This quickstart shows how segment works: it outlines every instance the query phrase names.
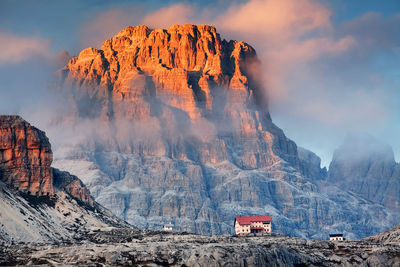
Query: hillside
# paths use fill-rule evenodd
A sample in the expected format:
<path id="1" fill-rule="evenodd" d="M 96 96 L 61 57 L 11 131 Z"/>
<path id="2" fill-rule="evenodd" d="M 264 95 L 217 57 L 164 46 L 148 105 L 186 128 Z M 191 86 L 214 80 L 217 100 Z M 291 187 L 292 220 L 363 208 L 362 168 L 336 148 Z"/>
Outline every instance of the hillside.
<path id="1" fill-rule="evenodd" d="M 52 159 L 51 146 L 44 132 L 32 126 L 18 116 L 12 116 L 0 115 L 0 241 L 1 245 L 21 243 L 54 243 L 58 244 L 75 242 L 85 240 L 87 233 L 94 229 L 101 229 L 111 227 L 130 227 L 129 225 L 116 217 L 109 211 L 94 201 L 85 185 L 75 176 L 51 167 Z"/>

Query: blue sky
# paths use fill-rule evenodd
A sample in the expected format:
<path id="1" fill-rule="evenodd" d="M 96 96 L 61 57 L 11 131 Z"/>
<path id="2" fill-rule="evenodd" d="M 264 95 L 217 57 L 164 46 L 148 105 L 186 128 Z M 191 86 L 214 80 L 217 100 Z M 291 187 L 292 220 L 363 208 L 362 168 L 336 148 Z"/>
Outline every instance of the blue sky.
<path id="1" fill-rule="evenodd" d="M 55 1 L 49 0 L 23 1 L 0 0 L 0 70 L 4 81 L 0 89 L 2 112 L 18 112 L 17 105 L 25 105 L 26 101 L 11 103 L 17 94 L 32 96 L 37 95 L 38 87 L 47 84 L 39 73 L 34 82 L 25 84 L 17 79 L 9 79 L 19 71 L 28 73 L 31 68 L 39 69 L 35 59 L 41 58 L 44 71 L 59 67 L 60 63 L 54 63 L 54 58 L 60 57 L 59 51 L 66 50 L 71 56 L 88 46 L 96 46 L 126 26 L 132 24 L 149 24 L 153 27 L 166 27 L 172 24 L 189 23 L 215 24 L 222 37 L 244 40 L 255 47 L 264 67 L 265 86 L 270 96 L 270 107 L 273 120 L 299 145 L 312 150 L 322 157 L 324 165 L 329 164 L 333 151 L 340 143 L 347 132 L 354 131 L 368 132 L 394 148 L 398 161 L 400 157 L 400 53 L 400 0 L 375 1 L 371 0 L 348 1 L 308 0 L 287 1 L 269 0 L 231 1 L 226 0 L 212 1 L 127 1 L 101 1 L 97 0 L 77 1 Z M 27 91 L 22 92 L 20 87 Z"/>

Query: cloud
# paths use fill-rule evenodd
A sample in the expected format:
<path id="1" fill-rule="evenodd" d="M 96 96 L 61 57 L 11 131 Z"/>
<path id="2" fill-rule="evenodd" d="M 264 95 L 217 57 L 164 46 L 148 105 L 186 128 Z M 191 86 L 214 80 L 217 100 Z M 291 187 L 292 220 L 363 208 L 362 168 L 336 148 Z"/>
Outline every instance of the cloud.
<path id="1" fill-rule="evenodd" d="M 86 47 L 90 46 L 100 48 L 103 42 L 119 32 L 120 31 L 127 26 L 139 24 L 141 19 L 143 16 L 143 7 L 139 6 L 134 7 L 114 8 L 103 11 L 97 13 L 84 24 L 81 30 L 81 40 L 82 46 Z"/>
<path id="2" fill-rule="evenodd" d="M 263 63 L 265 85 L 271 102 L 280 102 L 290 96 L 290 89 L 287 84 L 291 71 L 299 64 L 307 63 L 320 57 L 335 56 L 346 51 L 358 42 L 350 35 L 337 38 L 333 35 L 334 28 L 331 22 L 332 11 L 326 6 L 317 1 L 309 0 L 290 1 L 270 0 L 252 0 L 240 5 L 234 5 L 214 20 L 219 29 L 227 33 L 230 38 L 245 40 L 255 47 Z"/>
<path id="3" fill-rule="evenodd" d="M 18 63 L 27 60 L 36 56 L 47 57 L 51 56 L 50 49 L 50 41 L 48 40 L 37 37 L 33 37 L 19 36 L 14 34 L 10 32 L 0 32 L 0 64 L 14 63 Z"/>
<path id="4" fill-rule="evenodd" d="M 81 45 L 84 47 L 92 46 L 93 47 L 100 48 L 103 42 L 116 34 L 124 28 L 131 25 L 136 25 L 143 24 L 151 28 L 165 28 L 171 25 L 176 24 L 194 23 L 198 22 L 195 15 L 196 6 L 183 3 L 178 3 L 154 10 L 147 11 L 145 4 L 128 7 L 113 8 L 98 12 L 85 22 L 81 29 Z"/>
<path id="5" fill-rule="evenodd" d="M 174 4 L 157 10 L 148 14 L 142 19 L 142 23 L 152 28 L 166 28 L 172 25 L 176 24 L 180 24 L 195 23 L 196 19 L 195 14 L 196 7 L 185 3 L 177 3 L 179 4 Z"/>
<path id="6" fill-rule="evenodd" d="M 354 36 L 358 39 L 363 41 L 363 46 L 360 48 L 381 47 L 388 47 L 399 46 L 400 42 L 400 35 L 398 34 L 398 30 L 400 26 L 400 13 L 389 17 L 385 17 L 378 13 L 373 12 L 369 12 L 359 17 L 345 23 L 340 27 L 339 31 L 345 34 L 350 34 Z"/>
<path id="7" fill-rule="evenodd" d="M 268 42 L 278 42 L 296 37 L 301 37 L 304 33 L 320 29 L 327 29 L 331 26 L 329 20 L 331 15 L 331 11 L 316 1 L 308 0 L 289 1 L 271 0 L 252 0 L 240 5 L 234 5 L 229 8 L 228 11 L 217 18 L 216 23 L 225 30 L 233 32 L 239 32 L 251 36 L 267 35 L 270 38 L 275 37 Z"/>

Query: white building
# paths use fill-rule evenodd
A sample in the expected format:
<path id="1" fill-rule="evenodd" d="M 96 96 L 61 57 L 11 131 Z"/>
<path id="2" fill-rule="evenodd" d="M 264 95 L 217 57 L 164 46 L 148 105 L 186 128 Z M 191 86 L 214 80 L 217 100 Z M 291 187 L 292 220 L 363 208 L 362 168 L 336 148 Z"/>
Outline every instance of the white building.
<path id="1" fill-rule="evenodd" d="M 163 230 L 166 231 L 173 231 L 173 225 L 171 222 L 169 223 L 165 225 L 164 224 Z"/>
<path id="2" fill-rule="evenodd" d="M 343 234 L 331 234 L 329 235 L 330 239 L 328 240 L 333 241 L 341 241 L 345 240 L 345 237 L 344 239 Z"/>
<path id="3" fill-rule="evenodd" d="M 271 217 L 269 216 L 242 216 L 240 217 L 235 217 L 234 225 L 235 229 L 235 234 L 239 236 L 240 235 L 247 235 L 252 233 L 259 234 L 270 234 L 272 229 L 271 228 Z"/>

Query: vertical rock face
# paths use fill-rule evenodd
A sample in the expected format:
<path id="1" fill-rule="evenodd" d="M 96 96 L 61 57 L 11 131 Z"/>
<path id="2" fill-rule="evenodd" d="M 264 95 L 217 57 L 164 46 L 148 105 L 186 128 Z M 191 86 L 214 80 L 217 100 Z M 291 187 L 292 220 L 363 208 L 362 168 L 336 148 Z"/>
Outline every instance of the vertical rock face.
<path id="1" fill-rule="evenodd" d="M 56 191 L 63 191 L 76 198 L 92 206 L 94 201 L 85 185 L 75 176 L 51 167 L 53 156 L 50 143 L 44 132 L 32 126 L 20 117 L 16 116 L 0 115 L 0 180 L 20 191 L 35 195 L 53 196 Z"/>
<path id="2" fill-rule="evenodd" d="M 22 191 L 27 191 L 32 194 L 45 195 L 54 195 L 52 179 L 52 171 L 50 166 L 53 158 L 50 144 L 48 139 L 43 132 L 32 126 L 28 123 L 18 116 L 2 116 L 0 118 L 0 179 L 4 182 Z"/>
<path id="3" fill-rule="evenodd" d="M 78 175 L 90 189 L 96 200 L 129 222 L 140 227 L 160 229 L 165 222 L 173 221 L 177 230 L 211 234 L 232 233 L 232 221 L 236 215 L 272 215 L 273 229 L 287 234 L 323 238 L 330 231 L 354 230 L 352 237 L 366 236 L 392 226 L 392 221 L 382 222 L 388 211 L 376 212 L 383 207 L 371 205 L 346 193 L 329 195 L 321 193 L 318 183 L 326 176 L 326 171 L 321 169 L 319 157 L 309 151 L 301 150 L 272 122 L 260 78 L 259 63 L 255 49 L 243 42 L 222 40 L 214 27 L 203 25 L 175 25 L 167 29 L 150 29 L 145 26 L 128 27 L 104 43 L 100 49 L 88 48 L 75 57 L 59 72 L 63 90 L 70 91 L 72 113 L 86 138 L 78 140 L 78 146 L 65 145 L 70 153 L 60 153 L 56 161 L 56 166 Z M 360 218 L 364 218 L 370 225 L 352 226 Z"/>
<path id="4" fill-rule="evenodd" d="M 47 242 L 80 241 L 87 237 L 87 233 L 91 227 L 103 228 L 112 226 L 127 227 L 126 223 L 117 218 L 93 200 L 88 190 L 78 178 L 68 173 L 50 167 L 53 156 L 49 141 L 44 132 L 32 126 L 18 116 L 12 116 L 0 115 L 0 242 L 12 243 L 17 242 Z"/>
<path id="5" fill-rule="evenodd" d="M 395 162 L 393 150 L 390 146 L 381 143 L 372 137 L 364 134 L 351 134 L 346 137 L 343 144 L 336 150 L 329 168 L 329 180 L 343 188 L 354 192 L 369 200 L 376 202 L 393 209 L 400 210 L 400 180 L 399 165 Z"/>
<path id="6" fill-rule="evenodd" d="M 148 96 L 160 96 L 164 104 L 183 110 L 191 119 L 200 117 L 202 113 L 213 108 L 213 100 L 216 96 L 215 87 L 222 86 L 237 90 L 234 95 L 236 102 L 246 103 L 250 91 L 259 94 L 252 85 L 257 81 L 248 73 L 251 65 L 257 63 L 255 50 L 245 43 L 241 42 L 221 40 L 214 27 L 203 25 L 175 25 L 167 29 L 151 30 L 145 26 L 128 27 L 109 40 L 105 41 L 100 50 L 89 48 L 82 51 L 78 57 L 72 58 L 62 73 L 63 77 L 82 88 L 80 97 L 85 97 L 98 105 L 96 109 L 88 114 L 87 110 L 79 109 L 82 116 L 99 115 L 110 117 L 121 116 L 132 118 L 136 120 L 150 116 L 153 107 L 142 98 Z M 100 84 L 104 89 L 98 90 Z"/>
<path id="7" fill-rule="evenodd" d="M 298 154 L 302 171 L 305 176 L 315 179 L 326 179 L 327 175 L 327 171 L 325 166 L 322 170 L 321 167 L 321 159 L 314 153 L 308 150 L 301 147 L 298 147 Z"/>
<path id="8" fill-rule="evenodd" d="M 133 144 L 124 145 L 112 144 L 118 136 L 107 142 L 112 150 L 139 151 L 146 155 L 171 155 L 175 158 L 199 160 L 203 162 L 217 163 L 232 159 L 240 167 L 251 169 L 268 166 L 283 159 L 299 167 L 296 144 L 284 136 L 282 131 L 272 123 L 267 108 L 266 99 L 256 71 L 259 64 L 255 50 L 244 42 L 222 40 L 214 27 L 203 25 L 175 25 L 167 29 L 151 30 L 145 26 L 127 27 L 111 39 L 104 42 L 100 50 L 88 48 L 72 59 L 60 73 L 65 87 L 73 87 L 74 104 L 80 117 L 100 118 L 102 120 L 125 120 L 136 122 L 141 130 L 150 128 L 151 135 L 157 138 L 138 147 Z M 234 152 L 227 146 L 231 144 L 238 147 Z M 187 134 L 194 138 L 188 142 Z"/>

